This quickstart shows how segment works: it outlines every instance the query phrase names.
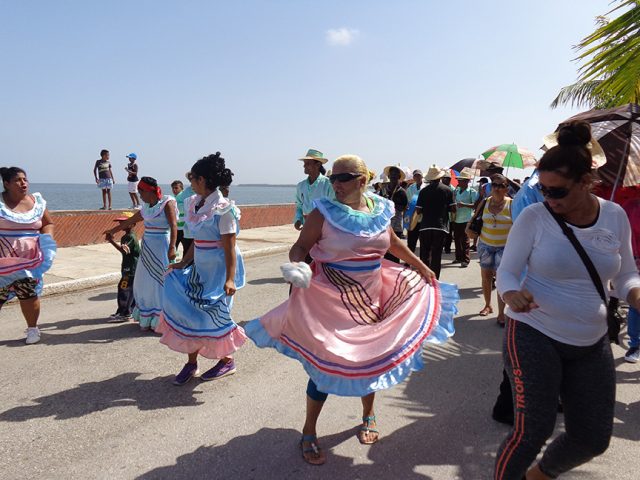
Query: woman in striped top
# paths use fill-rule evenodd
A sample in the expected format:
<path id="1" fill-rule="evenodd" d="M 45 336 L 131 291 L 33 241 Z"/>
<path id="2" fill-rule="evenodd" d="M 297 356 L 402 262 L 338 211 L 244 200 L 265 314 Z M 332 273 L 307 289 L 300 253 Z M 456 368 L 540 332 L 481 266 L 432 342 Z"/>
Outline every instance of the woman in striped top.
<path id="1" fill-rule="evenodd" d="M 512 222 L 511 211 L 511 199 L 507 195 L 508 181 L 503 175 L 497 174 L 491 177 L 491 196 L 484 202 L 482 214 L 483 224 L 478 243 L 478 255 L 481 267 L 482 287 L 485 305 L 480 312 L 480 316 L 486 316 L 492 313 L 491 298 L 492 285 L 495 273 L 499 266 Z M 506 305 L 498 294 L 498 311 L 497 323 L 503 327 L 505 323 L 504 309 Z"/>

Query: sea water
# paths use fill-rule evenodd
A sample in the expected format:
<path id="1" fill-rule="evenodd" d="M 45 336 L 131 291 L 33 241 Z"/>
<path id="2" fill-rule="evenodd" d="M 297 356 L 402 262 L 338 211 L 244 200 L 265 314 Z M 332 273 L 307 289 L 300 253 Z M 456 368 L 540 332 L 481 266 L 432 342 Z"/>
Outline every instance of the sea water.
<path id="1" fill-rule="evenodd" d="M 46 200 L 49 210 L 95 210 L 102 207 L 102 197 L 101 190 L 94 184 L 64 184 L 42 183 L 31 183 L 29 187 L 31 192 L 40 192 Z M 294 203 L 295 199 L 295 186 L 291 185 L 281 186 L 255 185 L 235 185 L 231 184 L 229 198 L 238 205 Z M 132 207 L 126 184 L 116 184 L 112 190 L 112 209 L 124 209 Z M 161 185 L 164 194 L 171 194 L 171 189 L 169 185 Z"/>

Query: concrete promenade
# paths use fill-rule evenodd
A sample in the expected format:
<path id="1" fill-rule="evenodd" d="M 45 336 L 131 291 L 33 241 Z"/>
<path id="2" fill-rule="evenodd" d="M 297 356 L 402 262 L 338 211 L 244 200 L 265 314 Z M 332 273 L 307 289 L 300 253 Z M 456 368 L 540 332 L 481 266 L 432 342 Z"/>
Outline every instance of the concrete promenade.
<path id="1" fill-rule="evenodd" d="M 59 248 L 53 266 L 45 276 L 44 295 L 66 293 L 100 286 L 116 284 L 120 278 L 121 255 L 110 243 L 102 243 L 93 245 Z M 298 232 L 290 225 L 255 228 L 242 230 L 237 239 L 237 243 L 245 258 L 284 252 L 288 250 L 298 237 Z"/>
<path id="2" fill-rule="evenodd" d="M 115 285 L 50 296 L 42 300 L 42 342 L 28 347 L 23 342 L 24 321 L 17 304 L 6 305 L 0 314 L 0 386 L 0 480 L 119 479 L 156 480 L 245 479 L 490 480 L 496 449 L 509 430 L 489 417 L 501 376 L 501 346 L 503 332 L 492 319 L 476 316 L 482 305 L 479 268 L 475 259 L 467 270 L 451 264 L 451 255 L 444 255 L 442 280 L 458 284 L 461 296 L 454 338 L 443 346 L 431 346 L 424 351 L 425 368 L 400 385 L 377 395 L 376 408 L 382 440 L 374 446 L 361 446 L 355 437 L 361 413 L 360 399 L 330 397 L 321 416 L 318 433 L 327 454 L 327 464 L 316 468 L 303 463 L 298 445 L 304 414 L 306 375 L 300 365 L 270 349 L 258 349 L 249 340 L 236 354 L 237 374 L 208 384 L 198 381 L 176 388 L 170 382 L 187 358 L 158 343 L 158 335 L 140 332 L 135 323 L 109 324 L 105 320 L 115 309 Z M 624 349 L 614 345 L 618 383 L 614 435 L 609 450 L 602 456 L 562 478 L 572 480 L 633 480 L 640 469 L 640 367 L 623 362 Z M 278 268 L 288 258 L 284 252 L 252 257 L 263 248 L 286 248 L 297 235 L 290 226 L 260 231 L 246 230 L 239 241 L 247 255 L 247 284 L 236 296 L 233 315 L 241 325 L 286 300 L 288 289 Z M 93 262 L 84 275 L 109 273 L 119 268 L 119 254 L 102 247 L 62 250 L 50 282 L 81 280 L 63 269 L 69 257 L 82 266 L 81 252 Z M 213 366 L 212 360 L 201 360 L 201 372 Z M 558 428 L 563 427 L 563 415 L 558 415 Z"/>

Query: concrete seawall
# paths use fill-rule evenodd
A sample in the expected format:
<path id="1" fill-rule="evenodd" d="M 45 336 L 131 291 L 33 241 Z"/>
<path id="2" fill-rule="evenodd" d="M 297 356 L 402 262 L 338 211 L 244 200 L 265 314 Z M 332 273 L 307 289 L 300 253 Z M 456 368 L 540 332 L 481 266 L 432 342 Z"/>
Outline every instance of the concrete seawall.
<path id="1" fill-rule="evenodd" d="M 69 211 L 51 211 L 55 227 L 55 237 L 59 248 L 106 243 L 102 232 L 114 226 L 114 219 L 120 216 L 125 212 L 132 212 L 132 210 L 114 210 L 110 211 L 92 210 L 73 210 Z M 274 204 L 272 205 L 249 205 L 239 206 L 242 214 L 241 221 L 241 229 L 247 229 L 292 224 L 295 208 L 295 204 Z M 143 234 L 143 227 L 140 222 L 134 229 L 139 237 Z"/>

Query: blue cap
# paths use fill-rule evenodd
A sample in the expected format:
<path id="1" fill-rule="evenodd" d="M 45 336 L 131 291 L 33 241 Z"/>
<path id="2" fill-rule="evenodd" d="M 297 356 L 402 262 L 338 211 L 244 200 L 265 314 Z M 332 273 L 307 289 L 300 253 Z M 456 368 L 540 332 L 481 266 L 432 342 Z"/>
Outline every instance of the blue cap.
<path id="1" fill-rule="evenodd" d="M 131 158 L 135 160 L 137 159 L 137 155 L 135 153 L 131 153 L 127 155 L 126 158 Z"/>

